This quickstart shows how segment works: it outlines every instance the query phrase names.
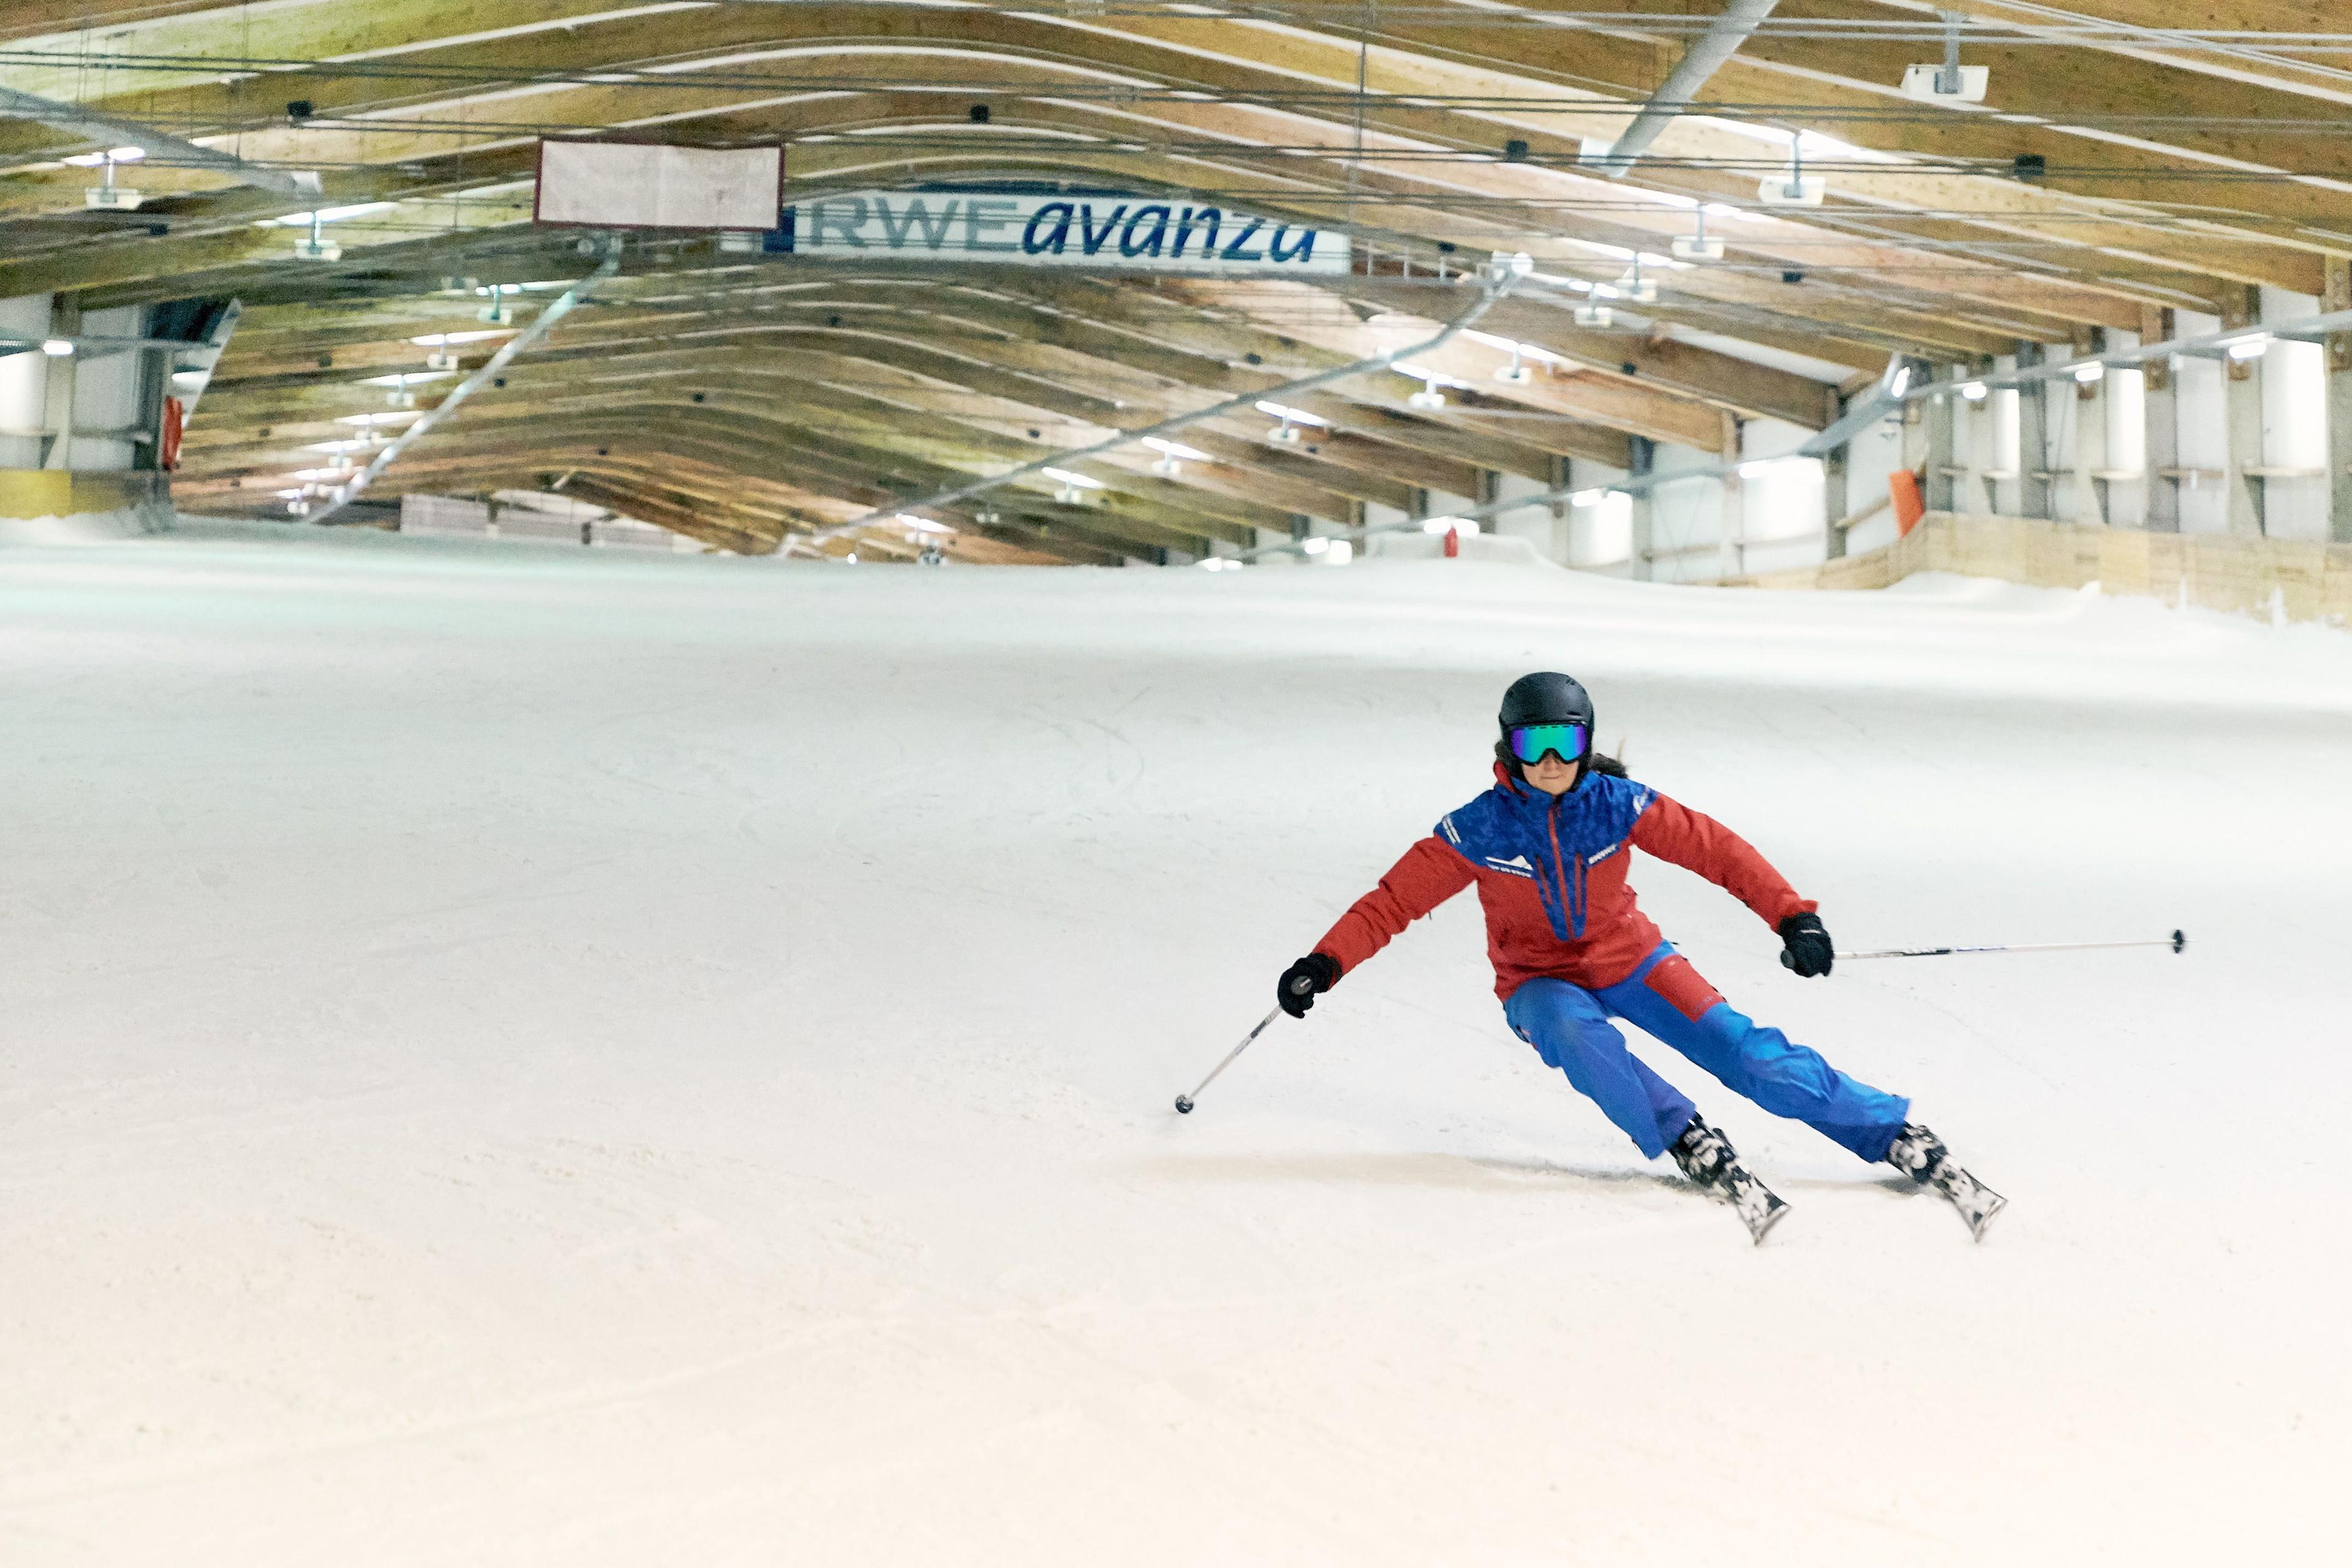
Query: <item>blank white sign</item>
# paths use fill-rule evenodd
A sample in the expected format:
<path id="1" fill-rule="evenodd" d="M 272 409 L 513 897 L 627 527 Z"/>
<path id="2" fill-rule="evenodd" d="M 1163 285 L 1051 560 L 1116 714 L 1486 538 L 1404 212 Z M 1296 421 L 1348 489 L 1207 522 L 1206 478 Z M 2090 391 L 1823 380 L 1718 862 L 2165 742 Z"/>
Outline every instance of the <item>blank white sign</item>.
<path id="1" fill-rule="evenodd" d="M 767 231 L 778 226 L 782 188 L 782 150 L 779 147 L 719 149 L 587 141 L 541 142 L 534 221 L 543 224 L 621 228 L 668 228 Z"/>

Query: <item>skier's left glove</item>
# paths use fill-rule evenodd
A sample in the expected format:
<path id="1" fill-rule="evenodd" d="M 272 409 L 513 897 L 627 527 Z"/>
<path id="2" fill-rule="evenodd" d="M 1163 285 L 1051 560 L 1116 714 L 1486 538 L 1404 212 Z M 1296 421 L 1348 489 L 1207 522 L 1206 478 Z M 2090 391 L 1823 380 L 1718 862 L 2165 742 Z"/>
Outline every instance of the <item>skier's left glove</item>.
<path id="1" fill-rule="evenodd" d="M 1294 1018 L 1302 1018 L 1312 1006 L 1315 995 L 1331 989 L 1341 973 L 1339 963 L 1328 955 L 1317 951 L 1300 958 L 1283 973 L 1277 985 L 1277 1001 L 1282 1009 Z"/>
<path id="2" fill-rule="evenodd" d="M 1799 913 L 1783 920 L 1776 929 L 1784 940 L 1782 964 L 1801 977 L 1825 976 L 1831 973 L 1834 955 L 1833 944 L 1821 920 L 1813 913 Z"/>

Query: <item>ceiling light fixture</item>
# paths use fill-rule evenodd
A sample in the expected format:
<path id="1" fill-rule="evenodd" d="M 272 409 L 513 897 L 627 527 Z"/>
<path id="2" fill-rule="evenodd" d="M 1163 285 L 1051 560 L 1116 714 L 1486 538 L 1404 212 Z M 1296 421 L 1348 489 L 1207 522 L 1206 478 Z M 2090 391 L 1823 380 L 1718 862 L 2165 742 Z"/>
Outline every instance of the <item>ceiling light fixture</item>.
<path id="1" fill-rule="evenodd" d="M 1446 405 L 1446 398 L 1439 389 L 1442 384 L 1464 384 L 1443 374 L 1417 364 L 1397 362 L 1391 366 L 1397 373 L 1423 382 L 1423 390 L 1409 396 L 1406 401 L 1409 406 L 1422 411 L 1442 409 Z"/>
<path id="2" fill-rule="evenodd" d="M 101 153 L 67 161 L 79 163 L 93 163 L 102 166 L 102 184 L 85 191 L 86 207 L 92 210 L 131 211 L 139 208 L 144 201 L 141 191 L 116 184 L 115 169 L 119 163 L 136 162 L 145 157 L 144 149 L 137 147 L 119 147 Z"/>
<path id="3" fill-rule="evenodd" d="M 1105 482 L 1075 471 L 1048 466 L 1039 471 L 1057 483 L 1056 501 L 1064 505 L 1090 505 L 1090 492 L 1105 489 Z"/>
<path id="4" fill-rule="evenodd" d="M 1946 22 L 1945 54 L 1941 64 L 1914 64 L 1906 67 L 1900 88 L 1905 96 L 1921 101 L 1949 104 L 1983 101 L 1989 81 L 1988 67 L 1966 67 L 1959 64 L 1960 29 L 1963 18 L 1958 11 L 1947 10 L 1940 13 Z"/>
<path id="5" fill-rule="evenodd" d="M 326 263 L 336 262 L 342 253 L 340 245 L 325 239 L 322 235 L 323 211 L 313 211 L 310 216 L 309 237 L 296 242 L 294 253 L 298 259 Z"/>
<path id="6" fill-rule="evenodd" d="M 1690 236 L 1675 237 L 1671 247 L 1674 256 L 1686 262 L 1717 261 L 1724 258 L 1725 248 L 1722 239 L 1707 236 L 1706 226 L 1706 206 L 1701 205 L 1695 214 L 1695 233 Z"/>
<path id="7" fill-rule="evenodd" d="M 1802 132 L 1790 140 L 1791 164 L 1787 175 L 1768 175 L 1759 185 L 1759 198 L 1766 206 L 1791 206 L 1814 207 L 1822 205 L 1827 184 L 1822 176 L 1805 174 L 1802 169 Z"/>

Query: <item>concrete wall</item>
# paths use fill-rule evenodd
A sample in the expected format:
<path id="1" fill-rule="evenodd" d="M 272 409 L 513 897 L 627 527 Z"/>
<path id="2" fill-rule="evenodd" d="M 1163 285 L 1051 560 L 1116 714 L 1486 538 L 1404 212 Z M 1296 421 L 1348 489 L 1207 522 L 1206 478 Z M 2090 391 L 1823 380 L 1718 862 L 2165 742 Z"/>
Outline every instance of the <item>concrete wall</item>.
<path id="1" fill-rule="evenodd" d="M 2228 531 L 2228 499 L 2225 482 L 2220 476 L 2228 466 L 2229 446 L 2225 398 L 2226 374 L 2221 362 L 2202 358 L 2184 360 L 2172 368 L 2177 410 L 2175 422 L 2178 466 L 2183 470 L 2198 470 L 2177 481 L 2179 532 L 2215 535 Z M 2220 331 L 2220 316 L 2186 310 L 2176 311 L 2177 335 L 2187 337 Z"/>
<path id="2" fill-rule="evenodd" d="M 154 464 L 152 455 L 140 461 L 141 437 L 152 437 L 145 379 L 150 356 L 135 352 L 119 352 L 100 356 L 79 356 L 74 367 L 73 439 L 70 466 L 78 471 L 120 471 Z M 79 331 L 94 335 L 135 337 L 144 334 L 144 308 L 127 306 L 84 313 Z"/>
<path id="3" fill-rule="evenodd" d="M 1814 433 L 1807 428 L 1761 416 L 1743 423 L 1739 440 L 1743 470 L 1737 478 L 1738 542 L 1729 563 L 1733 574 L 1790 570 L 1821 563 L 1827 555 L 1824 468 L 1821 459 L 1790 456 Z"/>
<path id="4" fill-rule="evenodd" d="M 156 467 L 154 442 L 161 416 L 163 363 L 156 354 L 133 349 L 86 348 L 82 353 L 54 359 L 35 350 L 0 355 L 0 468 L 67 469 L 82 472 L 119 472 Z M 84 312 L 49 294 L 0 300 L 0 331 L 26 336 L 139 338 L 147 332 L 148 309 L 136 305 Z"/>
<path id="5" fill-rule="evenodd" d="M 2105 483 L 2105 520 L 2110 526 L 2138 528 L 2147 526 L 2150 485 L 2167 482 L 2147 476 L 2148 457 L 2146 374 L 2138 369 L 2111 369 L 2104 384 L 2100 407 L 2105 416 L 2105 466 L 2110 472 L 2140 474 L 2137 479 L 2111 479 Z M 2137 334 L 2116 333 L 2126 346 L 2137 346 Z"/>
<path id="6" fill-rule="evenodd" d="M 1580 569 L 1623 576 L 1633 574 L 1633 497 L 1623 493 L 1604 491 L 1596 500 L 1570 509 L 1570 542 L 1565 563 Z M 1591 466 L 1608 479 L 1622 479 L 1623 472 L 1596 464 Z"/>
<path id="7" fill-rule="evenodd" d="M 1565 560 L 1570 546 L 1570 524 L 1567 508 L 1541 502 L 1497 513 L 1486 526 L 1488 531 L 1501 538 L 1525 540 L 1540 557 L 1556 563 Z M 1545 493 L 1549 487 L 1540 481 L 1517 474 L 1496 474 L 1494 499 L 1498 502 Z"/>
<path id="8" fill-rule="evenodd" d="M 0 469 L 33 469 L 41 467 L 46 445 L 38 433 L 45 428 L 48 358 L 37 352 L 0 355 Z M 0 331 L 25 336 L 42 336 L 51 330 L 52 300 L 48 294 L 0 300 Z"/>
<path id="9" fill-rule="evenodd" d="M 1711 581 L 1723 575 L 1724 484 L 1714 478 L 1695 478 L 1657 483 L 1649 492 L 1652 547 L 1651 579 L 1664 582 Z M 1719 454 L 1671 443 L 1660 443 L 1655 449 L 1653 472 L 1664 475 L 1712 467 L 1721 460 Z"/>
<path id="10" fill-rule="evenodd" d="M 1903 466 L 1903 426 L 1899 419 L 1883 420 L 1859 432 L 1849 444 L 1844 515 L 1857 514 L 1889 498 L 1888 477 Z M 1868 519 L 1845 531 L 1844 548 L 1846 554 L 1861 553 L 1884 546 L 1895 537 L 1892 510 L 1881 505 Z"/>
<path id="11" fill-rule="evenodd" d="M 2318 343 L 2274 342 L 2257 363 L 2262 405 L 2262 463 L 2271 468 L 2309 472 L 2282 473 L 2264 480 L 2263 530 L 2267 536 L 2280 539 L 2326 541 L 2329 535 L 2328 454 L 2326 350 Z M 2278 324 L 2319 314 L 2317 299 L 2265 286 L 2261 290 L 2261 319 L 2266 324 Z"/>

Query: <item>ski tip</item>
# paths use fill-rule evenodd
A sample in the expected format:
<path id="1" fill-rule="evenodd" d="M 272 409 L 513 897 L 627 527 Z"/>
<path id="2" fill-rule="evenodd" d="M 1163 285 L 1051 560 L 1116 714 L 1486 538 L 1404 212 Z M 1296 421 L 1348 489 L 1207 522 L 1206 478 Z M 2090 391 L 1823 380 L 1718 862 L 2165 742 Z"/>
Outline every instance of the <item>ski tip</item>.
<path id="1" fill-rule="evenodd" d="M 1992 1221 L 2007 1206 L 2007 1200 L 1998 1194 L 1989 1194 L 1992 1200 L 1989 1206 L 1970 1223 L 1972 1240 L 1980 1244 Z"/>
<path id="2" fill-rule="evenodd" d="M 1760 1247 L 1768 1236 L 1780 1221 L 1789 1211 L 1789 1205 L 1784 1202 L 1775 1202 L 1773 1206 L 1759 1219 L 1752 1225 L 1752 1245 Z"/>

